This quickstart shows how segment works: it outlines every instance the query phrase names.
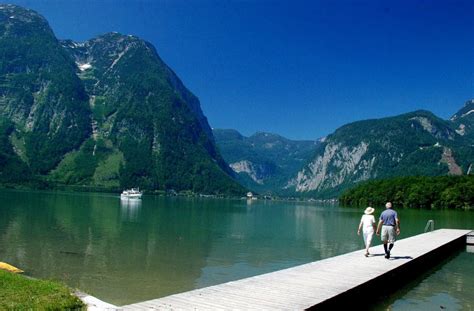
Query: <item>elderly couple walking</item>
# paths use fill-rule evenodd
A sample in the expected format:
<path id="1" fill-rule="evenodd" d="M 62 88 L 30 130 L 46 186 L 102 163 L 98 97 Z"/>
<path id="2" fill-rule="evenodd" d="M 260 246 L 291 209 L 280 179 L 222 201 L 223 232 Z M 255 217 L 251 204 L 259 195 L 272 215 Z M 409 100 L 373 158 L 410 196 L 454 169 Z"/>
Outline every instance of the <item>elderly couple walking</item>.
<path id="1" fill-rule="evenodd" d="M 381 240 L 382 240 L 385 252 L 385 258 L 390 259 L 390 253 L 394 245 L 396 238 L 396 236 L 400 234 L 400 222 L 396 211 L 392 209 L 392 205 L 390 201 L 385 204 L 386 210 L 381 213 L 377 229 L 376 226 L 375 217 L 373 216 L 374 208 L 370 207 L 366 208 L 360 222 L 357 232 L 359 236 L 362 229 L 364 242 L 366 247 L 365 257 L 369 257 L 369 250 L 375 230 L 377 235 L 379 235 L 381 229 Z"/>

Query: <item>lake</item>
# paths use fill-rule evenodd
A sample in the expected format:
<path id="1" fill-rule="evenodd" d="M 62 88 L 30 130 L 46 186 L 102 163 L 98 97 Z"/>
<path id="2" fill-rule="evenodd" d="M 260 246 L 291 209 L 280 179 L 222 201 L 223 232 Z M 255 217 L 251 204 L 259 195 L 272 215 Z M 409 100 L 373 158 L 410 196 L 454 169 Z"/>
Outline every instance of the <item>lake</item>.
<path id="1" fill-rule="evenodd" d="M 121 201 L 119 195 L 109 194 L 1 190 L 0 200 L 0 259 L 26 271 L 27 275 L 39 278 L 57 279 L 110 303 L 121 305 L 146 300 L 286 268 L 364 248 L 363 242 L 356 232 L 363 209 L 323 206 L 307 203 L 258 200 L 254 201 L 217 199 L 144 196 L 141 202 Z M 472 309 L 474 298 L 474 254 L 460 251 L 438 266 L 414 280 L 392 296 L 374 300 L 374 310 L 432 310 L 434 305 L 460 310 Z M 398 210 L 401 221 L 402 238 L 422 233 L 428 219 L 434 219 L 436 228 L 474 229 L 474 212 L 464 211 Z M 383 209 L 377 206 L 376 218 Z"/>

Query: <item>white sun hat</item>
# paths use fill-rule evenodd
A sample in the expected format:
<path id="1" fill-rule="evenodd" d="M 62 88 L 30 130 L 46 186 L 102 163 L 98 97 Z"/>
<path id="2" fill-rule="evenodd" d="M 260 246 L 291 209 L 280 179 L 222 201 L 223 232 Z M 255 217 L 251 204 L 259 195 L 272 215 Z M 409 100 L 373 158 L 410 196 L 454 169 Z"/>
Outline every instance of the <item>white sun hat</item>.
<path id="1" fill-rule="evenodd" d="M 375 210 L 375 209 L 371 207 L 367 207 L 364 212 L 364 214 L 368 215 L 372 214 Z"/>

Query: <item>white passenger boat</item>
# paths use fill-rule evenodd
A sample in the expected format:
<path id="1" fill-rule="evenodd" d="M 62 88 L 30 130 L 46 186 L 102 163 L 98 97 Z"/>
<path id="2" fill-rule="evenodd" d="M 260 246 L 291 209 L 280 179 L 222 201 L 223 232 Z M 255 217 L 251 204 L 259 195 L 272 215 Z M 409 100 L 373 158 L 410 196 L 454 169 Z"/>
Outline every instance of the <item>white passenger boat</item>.
<path id="1" fill-rule="evenodd" d="M 142 195 L 142 192 L 139 191 L 139 188 L 131 188 L 133 189 L 124 190 L 121 194 L 121 199 L 140 199 Z"/>

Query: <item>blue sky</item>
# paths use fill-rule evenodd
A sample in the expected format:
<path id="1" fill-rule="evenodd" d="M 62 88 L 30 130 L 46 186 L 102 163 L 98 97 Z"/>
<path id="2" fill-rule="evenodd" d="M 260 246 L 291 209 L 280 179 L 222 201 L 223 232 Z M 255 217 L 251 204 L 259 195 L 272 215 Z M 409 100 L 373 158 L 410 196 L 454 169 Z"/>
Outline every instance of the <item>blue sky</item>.
<path id="1" fill-rule="evenodd" d="M 259 131 L 273 132 L 294 139 L 315 139 L 331 133 L 339 126 L 354 121 L 394 115 L 419 109 L 428 109 L 443 118 L 448 118 L 463 106 L 465 101 L 474 97 L 474 1 L 267 1 L 152 0 L 142 1 L 95 0 L 85 1 L 69 1 L 16 0 L 10 1 L 35 10 L 47 18 L 57 37 L 83 41 L 110 31 L 136 35 L 154 44 L 163 60 L 176 72 L 190 90 L 200 98 L 202 108 L 213 128 L 234 128 L 246 135 Z"/>

